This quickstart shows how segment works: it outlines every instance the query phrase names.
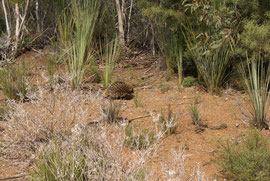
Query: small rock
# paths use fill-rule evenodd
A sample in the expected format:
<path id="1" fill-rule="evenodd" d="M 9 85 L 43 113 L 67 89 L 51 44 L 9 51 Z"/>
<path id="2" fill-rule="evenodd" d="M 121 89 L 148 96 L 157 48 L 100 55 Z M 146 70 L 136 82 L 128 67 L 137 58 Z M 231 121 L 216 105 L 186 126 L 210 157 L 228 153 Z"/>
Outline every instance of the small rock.
<path id="1" fill-rule="evenodd" d="M 240 123 L 237 123 L 236 125 L 237 129 L 240 125 Z"/>

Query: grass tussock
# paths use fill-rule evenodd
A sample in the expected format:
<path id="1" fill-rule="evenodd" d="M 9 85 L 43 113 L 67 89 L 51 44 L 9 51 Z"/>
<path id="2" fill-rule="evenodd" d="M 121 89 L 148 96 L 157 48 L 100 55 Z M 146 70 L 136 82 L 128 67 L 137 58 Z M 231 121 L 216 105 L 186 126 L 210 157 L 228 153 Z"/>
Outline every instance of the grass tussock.
<path id="1" fill-rule="evenodd" d="M 27 76 L 27 70 L 23 62 L 22 65 L 9 66 L 4 69 L 0 70 L 0 87 L 3 93 L 7 99 L 11 100 L 24 101 L 26 98 L 28 89 Z"/>
<path id="2" fill-rule="evenodd" d="M 103 121 L 110 124 L 113 123 L 117 123 L 119 121 L 121 114 L 121 102 L 118 102 L 110 100 L 108 102 L 104 104 L 100 107 L 102 118 Z"/>
<path id="3" fill-rule="evenodd" d="M 171 134 L 175 133 L 176 129 L 178 125 L 179 116 L 175 114 L 174 115 L 171 109 L 170 105 L 168 105 L 167 115 L 165 117 L 164 110 L 161 110 L 159 118 L 159 121 L 160 127 L 163 133 L 167 135 L 171 135 Z"/>
<path id="4" fill-rule="evenodd" d="M 200 42 L 199 38 L 195 36 L 195 31 L 190 27 L 185 27 L 185 39 L 189 51 L 191 56 L 195 63 L 197 70 L 199 74 L 203 80 L 205 86 L 210 93 L 219 93 L 220 89 L 225 82 L 228 75 L 227 71 L 231 63 L 232 45 L 233 43 L 230 41 L 224 41 L 216 47 L 212 48 L 208 47 L 201 42 Z"/>
<path id="5" fill-rule="evenodd" d="M 219 156 L 215 161 L 222 169 L 222 170 L 229 180 L 240 180 L 238 181 L 256 180 L 265 181 L 270 180 L 270 171 L 269 173 L 270 167 L 270 142 L 265 138 L 256 130 L 251 130 L 246 137 L 243 138 L 243 141 L 239 142 L 234 142 L 224 141 L 219 143 L 217 148 Z"/>
<path id="6" fill-rule="evenodd" d="M 269 126 L 268 122 L 266 118 L 266 113 L 268 108 L 269 96 L 270 95 L 269 90 L 270 75 L 269 73 L 270 69 L 269 66 L 265 68 L 264 62 L 260 55 L 258 56 L 253 56 L 252 59 L 248 59 L 247 62 L 247 68 L 248 70 L 246 72 L 245 66 L 242 64 L 239 69 L 247 91 L 251 100 L 252 106 L 252 112 L 253 122 L 252 120 L 253 125 L 259 128 L 269 128 Z"/>
<path id="7" fill-rule="evenodd" d="M 135 90 L 134 103 L 136 107 L 143 107 L 142 98 L 141 93 L 140 95 L 138 89 L 136 92 Z"/>
<path id="8" fill-rule="evenodd" d="M 153 130 L 147 129 L 139 130 L 139 132 L 137 133 L 135 133 L 133 128 L 131 127 L 127 127 L 125 128 L 125 132 L 126 138 L 124 144 L 128 147 L 132 149 L 139 149 L 137 150 L 145 149 L 152 145 L 155 141 L 155 134 Z"/>
<path id="9" fill-rule="evenodd" d="M 198 101 L 198 97 L 195 97 L 193 101 L 191 102 L 190 107 L 190 114 L 194 125 L 198 125 L 197 126 L 201 124 L 202 120 L 200 113 L 198 109 L 198 105 L 197 107 Z"/>
<path id="10" fill-rule="evenodd" d="M 108 43 L 106 43 L 104 53 L 102 53 L 102 49 L 100 52 L 101 56 L 101 58 L 105 64 L 105 67 L 103 81 L 105 87 L 107 87 L 111 84 L 112 80 L 112 73 L 113 75 L 115 65 L 119 59 L 121 52 L 121 47 L 119 42 L 119 38 L 117 37 L 112 41 Z"/>

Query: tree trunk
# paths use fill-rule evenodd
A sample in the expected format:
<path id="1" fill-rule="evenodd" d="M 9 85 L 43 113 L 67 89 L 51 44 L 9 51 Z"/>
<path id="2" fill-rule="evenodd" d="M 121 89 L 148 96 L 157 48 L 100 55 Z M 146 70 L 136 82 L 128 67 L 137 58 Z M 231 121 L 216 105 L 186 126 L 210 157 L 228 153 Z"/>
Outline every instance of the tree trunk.
<path id="1" fill-rule="evenodd" d="M 15 5 L 15 16 L 16 20 L 15 33 L 15 46 L 14 44 L 15 52 L 16 52 L 18 48 L 19 37 L 20 33 L 19 29 L 20 25 L 20 19 L 19 6 L 17 2 Z"/>
<path id="2" fill-rule="evenodd" d="M 7 32 L 8 36 L 7 39 L 8 37 L 7 46 L 11 45 L 10 44 L 11 38 L 11 32 L 9 24 L 7 12 L 4 0 L 2 0 L 2 4 L 5 17 L 6 27 Z"/>
<path id="3" fill-rule="evenodd" d="M 125 45 L 124 32 L 124 28 L 123 19 L 122 12 L 120 7 L 120 3 L 119 0 L 115 0 L 116 4 L 117 13 L 118 17 L 118 21 L 119 37 L 121 46 L 124 46 Z"/>
<path id="4" fill-rule="evenodd" d="M 41 31 L 40 27 L 40 23 L 39 20 L 40 22 L 39 17 L 39 4 L 38 0 L 36 0 L 36 7 L 35 11 L 37 24 L 37 32 L 40 33 Z"/>
<path id="5" fill-rule="evenodd" d="M 127 41 L 129 44 L 130 38 L 130 25 L 131 17 L 133 6 L 133 0 L 131 0 L 130 11 L 129 12 L 128 21 L 127 34 Z"/>
<path id="6" fill-rule="evenodd" d="M 14 47 L 15 53 L 15 55 L 18 49 L 18 44 L 21 39 L 20 35 L 21 33 L 22 28 L 24 25 L 25 19 L 28 11 L 29 1 L 30 0 L 27 0 L 25 6 L 23 14 L 23 16 L 21 16 L 18 3 L 15 4 L 15 16 L 16 20 L 15 33 L 15 43 Z"/>

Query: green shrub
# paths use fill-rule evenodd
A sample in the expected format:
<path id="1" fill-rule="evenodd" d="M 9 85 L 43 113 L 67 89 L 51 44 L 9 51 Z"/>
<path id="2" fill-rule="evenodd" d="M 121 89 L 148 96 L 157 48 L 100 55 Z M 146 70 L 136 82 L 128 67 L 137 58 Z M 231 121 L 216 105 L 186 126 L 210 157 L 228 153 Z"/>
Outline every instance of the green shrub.
<path id="1" fill-rule="evenodd" d="M 198 83 L 197 79 L 191 76 L 187 76 L 189 77 L 185 77 L 183 80 L 182 85 L 185 87 L 189 87 L 197 85 Z"/>
<path id="2" fill-rule="evenodd" d="M 26 99 L 27 89 L 27 84 L 26 80 L 27 72 L 26 68 L 23 63 L 23 65 L 18 66 L 9 66 L 1 70 L 0 71 L 0 89 L 1 87 L 3 93 L 6 97 L 7 99 L 12 100 L 16 100 L 23 101 Z"/>
<path id="3" fill-rule="evenodd" d="M 262 181 L 266 181 L 270 180 L 270 142 L 265 138 L 256 130 L 253 130 L 249 132 L 248 136 L 244 138 L 242 142 L 231 142 L 227 141 L 219 142 L 217 149 L 220 156 L 214 160 L 222 169 L 224 173 L 230 180 L 247 181 L 253 181 L 257 180 Z"/>
<path id="4" fill-rule="evenodd" d="M 131 127 L 126 127 L 125 132 L 126 137 L 127 137 L 124 142 L 125 145 L 130 148 L 135 149 L 144 149 L 148 148 L 151 144 L 153 144 L 155 140 L 154 133 L 154 132 L 148 129 L 141 130 L 138 134 L 135 134 L 133 128 Z"/>
<path id="5" fill-rule="evenodd" d="M 165 93 L 169 91 L 170 89 L 171 91 L 171 87 L 167 84 L 160 83 L 158 87 L 160 89 L 161 93 Z"/>
<path id="6" fill-rule="evenodd" d="M 164 115 L 164 111 L 162 109 L 161 111 L 160 118 L 159 116 L 159 121 L 161 128 L 162 132 L 166 134 L 166 135 L 170 135 L 174 133 L 175 132 L 178 125 L 177 122 L 179 119 L 179 117 L 175 114 L 173 114 L 171 108 L 169 104 L 168 107 L 167 116 Z"/>

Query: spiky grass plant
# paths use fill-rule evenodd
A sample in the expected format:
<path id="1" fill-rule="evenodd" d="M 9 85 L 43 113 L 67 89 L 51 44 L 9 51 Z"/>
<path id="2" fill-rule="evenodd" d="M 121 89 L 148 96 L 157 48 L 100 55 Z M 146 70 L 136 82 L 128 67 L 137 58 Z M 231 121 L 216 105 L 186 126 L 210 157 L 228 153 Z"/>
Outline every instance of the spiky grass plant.
<path id="1" fill-rule="evenodd" d="M 270 71 L 269 73 L 270 69 L 269 66 L 265 67 L 264 62 L 261 56 L 257 55 L 258 56 L 253 56 L 251 59 L 247 58 L 247 67 L 248 71 L 246 71 L 244 64 L 241 64 L 240 68 L 239 69 L 241 75 L 243 79 L 252 104 L 252 113 L 254 127 L 255 126 L 259 128 L 269 128 L 269 126 L 266 118 L 266 114 L 268 106 L 270 92 L 269 94 Z"/>
<path id="2" fill-rule="evenodd" d="M 201 116 L 197 106 L 198 102 L 198 97 L 195 97 L 193 101 L 191 102 L 190 107 L 190 114 L 194 125 L 198 125 L 196 126 L 200 125 L 200 124 L 202 120 L 201 121 Z"/>
<path id="3" fill-rule="evenodd" d="M 202 78 L 206 87 L 210 93 L 218 93 L 221 87 L 224 83 L 226 79 L 227 75 L 227 70 L 230 64 L 230 59 L 232 44 L 229 40 L 224 40 L 218 45 L 206 45 L 200 40 L 196 37 L 192 28 L 186 27 L 184 32 L 185 36 L 185 40 L 189 51 L 195 63 L 197 70 L 199 74 Z"/>
<path id="4" fill-rule="evenodd" d="M 107 87 L 111 84 L 113 71 L 114 71 L 115 64 L 118 60 L 120 56 L 121 46 L 120 48 L 119 39 L 117 36 L 114 40 L 108 43 L 106 43 L 104 52 L 103 54 L 101 50 L 101 54 L 102 60 L 103 60 L 105 64 L 104 77 L 103 76 L 104 82 L 104 86 Z"/>
<path id="5" fill-rule="evenodd" d="M 26 99 L 27 89 L 27 79 L 26 81 L 27 70 L 23 63 L 21 66 L 15 65 L 17 66 L 9 66 L 1 70 L 0 71 L 0 89 L 1 87 L 3 93 L 6 97 L 7 99 L 12 100 L 24 101 Z"/>
<path id="6" fill-rule="evenodd" d="M 143 107 L 142 98 L 139 94 L 139 93 L 138 89 L 135 93 L 134 99 L 134 103 L 136 107 Z"/>
<path id="7" fill-rule="evenodd" d="M 113 102 L 111 99 L 110 101 L 100 107 L 101 112 L 103 119 L 103 121 L 110 124 L 113 123 L 117 123 L 119 120 L 121 112 L 121 103 L 119 102 Z"/>
<path id="8" fill-rule="evenodd" d="M 178 122 L 179 118 L 175 113 L 174 115 L 171 109 L 170 105 L 168 105 L 168 107 L 167 116 L 165 116 L 164 112 L 162 109 L 159 117 L 159 122 L 161 129 L 164 134 L 169 135 L 173 134 L 175 132 L 178 125 L 177 120 Z"/>
<path id="9" fill-rule="evenodd" d="M 68 51 L 67 52 L 67 62 L 68 68 L 72 81 L 72 85 L 75 90 L 81 85 L 85 71 L 86 67 L 94 60 L 94 49 L 93 42 L 94 32 L 97 22 L 100 10 L 100 1 L 96 0 L 83 0 L 78 2 L 77 0 L 72 0 L 71 11 L 72 15 L 72 19 L 74 22 L 74 30 L 72 38 L 70 42 Z M 72 28 L 68 28 L 68 30 L 73 30 Z"/>
<path id="10" fill-rule="evenodd" d="M 125 132 L 126 138 L 124 144 L 128 147 L 132 149 L 137 149 L 139 150 L 148 148 L 149 146 L 155 142 L 155 137 L 154 131 L 147 129 L 139 130 L 139 132 L 137 134 L 135 133 L 133 128 L 131 127 L 127 127 L 125 128 Z"/>

